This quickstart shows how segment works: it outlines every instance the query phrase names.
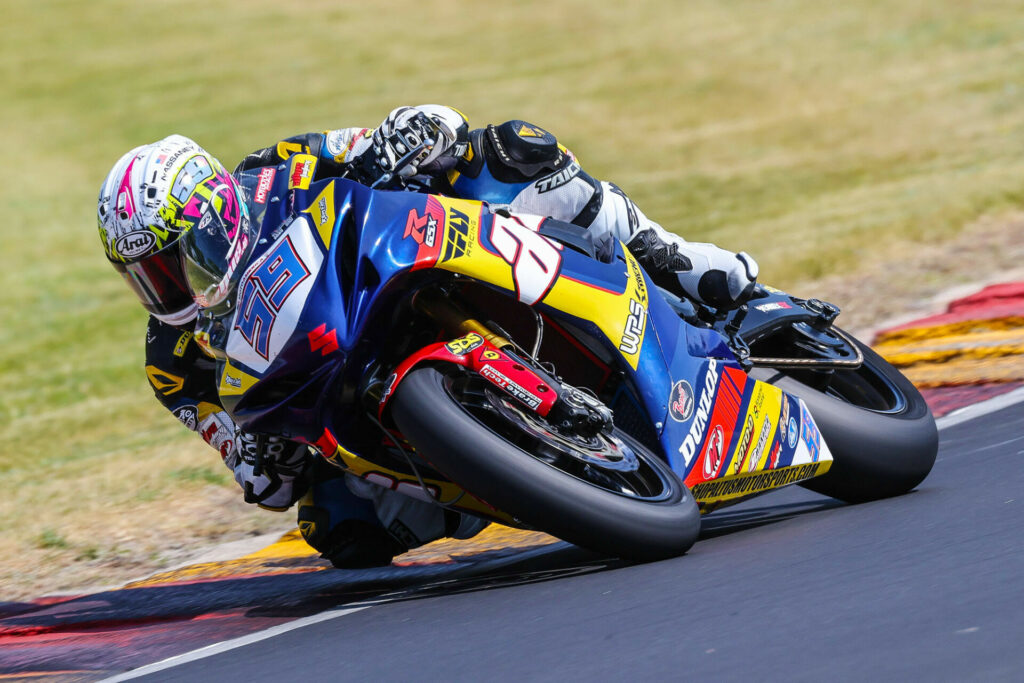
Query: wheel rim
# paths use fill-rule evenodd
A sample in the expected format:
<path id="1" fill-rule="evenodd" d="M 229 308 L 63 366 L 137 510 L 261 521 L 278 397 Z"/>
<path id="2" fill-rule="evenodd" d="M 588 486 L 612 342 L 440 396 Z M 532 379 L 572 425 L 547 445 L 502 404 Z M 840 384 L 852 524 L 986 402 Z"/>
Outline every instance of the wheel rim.
<path id="1" fill-rule="evenodd" d="M 856 370 L 840 370 L 835 372 L 829 383 L 826 394 L 866 410 L 881 414 L 901 414 L 907 407 L 907 399 L 903 392 L 887 377 L 865 364 Z"/>
<path id="2" fill-rule="evenodd" d="M 657 456 L 636 445 L 629 443 L 618 431 L 589 438 L 561 433 L 540 416 L 524 409 L 509 399 L 495 391 L 485 381 L 472 377 L 446 378 L 444 382 L 447 393 L 473 419 L 511 443 L 536 460 L 590 485 L 630 499 L 658 502 L 670 499 L 676 487 L 666 478 L 672 474 L 650 464 Z"/>
<path id="3" fill-rule="evenodd" d="M 880 372 L 866 360 L 859 367 L 823 370 L 795 369 L 784 374 L 833 398 L 878 414 L 893 415 L 904 412 L 908 406 L 908 400 L 903 390 L 884 374 Z M 759 350 L 758 355 L 787 355 L 785 349 L 795 347 L 811 358 L 842 359 L 857 356 L 857 348 L 843 336 L 814 330 L 804 323 L 797 323 L 790 328 L 789 334 L 760 341 L 765 350 Z"/>

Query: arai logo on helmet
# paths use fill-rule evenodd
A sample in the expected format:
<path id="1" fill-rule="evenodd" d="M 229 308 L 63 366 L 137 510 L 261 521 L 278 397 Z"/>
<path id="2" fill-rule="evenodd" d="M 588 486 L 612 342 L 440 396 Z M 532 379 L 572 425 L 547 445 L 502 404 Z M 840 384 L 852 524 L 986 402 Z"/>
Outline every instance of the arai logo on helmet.
<path id="1" fill-rule="evenodd" d="M 150 231 L 133 231 L 118 238 L 115 243 L 115 248 L 118 253 L 126 258 L 133 258 L 146 253 L 156 244 L 156 238 Z"/>
<path id="2" fill-rule="evenodd" d="M 672 387 L 669 403 L 669 412 L 672 419 L 683 423 L 692 417 L 694 409 L 694 394 L 692 389 L 688 382 L 681 380 Z"/>

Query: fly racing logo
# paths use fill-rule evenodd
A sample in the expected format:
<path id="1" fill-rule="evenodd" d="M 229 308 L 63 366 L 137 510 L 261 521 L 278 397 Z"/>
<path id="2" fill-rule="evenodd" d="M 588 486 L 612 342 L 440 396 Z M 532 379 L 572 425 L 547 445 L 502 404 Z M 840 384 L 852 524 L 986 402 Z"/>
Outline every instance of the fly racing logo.
<path id="1" fill-rule="evenodd" d="M 619 348 L 623 353 L 630 355 L 636 354 L 639 350 L 640 345 L 645 327 L 647 311 L 641 303 L 631 297 L 630 302 L 630 314 L 627 319 L 625 328 Z"/>
<path id="2" fill-rule="evenodd" d="M 570 165 L 563 169 L 553 174 L 539 180 L 533 185 L 539 193 L 545 193 L 564 185 L 577 176 L 580 171 L 580 166 L 575 160 Z"/>
<path id="3" fill-rule="evenodd" d="M 454 208 L 449 208 L 449 228 L 447 236 L 447 242 L 442 262 L 450 260 L 457 257 L 465 255 L 467 249 L 469 234 L 469 217 L 464 213 Z"/>
<path id="4" fill-rule="evenodd" d="M 694 418 L 688 433 L 679 450 L 684 459 L 687 468 L 690 466 L 704 433 L 712 409 L 714 396 L 718 385 L 719 375 L 717 368 L 717 360 L 710 359 L 705 375 L 703 388 Z"/>

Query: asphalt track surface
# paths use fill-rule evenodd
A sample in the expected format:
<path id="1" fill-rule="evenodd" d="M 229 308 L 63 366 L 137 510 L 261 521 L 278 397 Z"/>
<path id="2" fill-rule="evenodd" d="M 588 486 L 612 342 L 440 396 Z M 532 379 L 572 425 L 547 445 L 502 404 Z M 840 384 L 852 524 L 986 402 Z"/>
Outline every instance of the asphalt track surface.
<path id="1" fill-rule="evenodd" d="M 899 680 L 1024 680 L 1024 402 L 943 430 L 935 470 L 915 492 L 896 498 L 851 507 L 793 486 L 706 517 L 701 540 L 685 557 L 641 566 L 606 560 L 564 544 L 488 576 L 412 589 L 355 605 L 370 607 L 140 677 L 142 681 L 433 680 L 747 680 L 828 681 Z"/>

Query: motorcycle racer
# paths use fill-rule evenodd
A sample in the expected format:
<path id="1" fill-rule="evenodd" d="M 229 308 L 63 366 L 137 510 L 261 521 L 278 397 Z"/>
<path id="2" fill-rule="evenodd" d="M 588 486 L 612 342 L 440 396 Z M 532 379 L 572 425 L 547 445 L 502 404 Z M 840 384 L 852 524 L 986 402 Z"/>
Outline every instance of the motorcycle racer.
<path id="1" fill-rule="evenodd" d="M 98 211 L 100 231 L 108 257 L 151 314 L 147 338 L 147 374 L 159 401 L 219 452 L 249 501 L 273 510 L 285 510 L 307 492 L 299 508 L 300 528 L 308 542 L 337 566 L 385 565 L 396 554 L 444 535 L 467 537 L 483 527 L 482 522 L 343 476 L 310 457 L 307 447 L 274 437 L 240 433 L 218 401 L 215 362 L 202 352 L 190 332 L 198 308 L 188 297 L 177 238 L 185 231 L 218 222 L 228 233 L 250 219 L 243 192 L 235 178 L 197 144 L 179 135 L 129 151 L 115 164 L 101 190 Z M 572 154 L 544 130 L 520 120 L 470 131 L 463 115 L 451 108 L 427 105 L 395 109 L 376 130 L 353 128 L 297 136 L 246 156 L 234 173 L 275 166 L 297 152 L 314 153 L 322 162 L 316 167 L 318 177 L 345 176 L 369 183 L 394 175 L 408 187 L 487 201 L 493 206 L 553 216 L 590 229 L 599 247 L 607 248 L 621 238 L 657 281 L 711 306 L 733 306 L 748 295 L 757 273 L 756 263 L 747 254 L 734 254 L 710 245 L 687 243 L 649 220 L 621 190 L 585 174 Z M 212 307 L 230 293 L 229 277 L 211 284 L 201 304 Z M 229 256 L 235 264 L 245 264 L 245 245 Z"/>

